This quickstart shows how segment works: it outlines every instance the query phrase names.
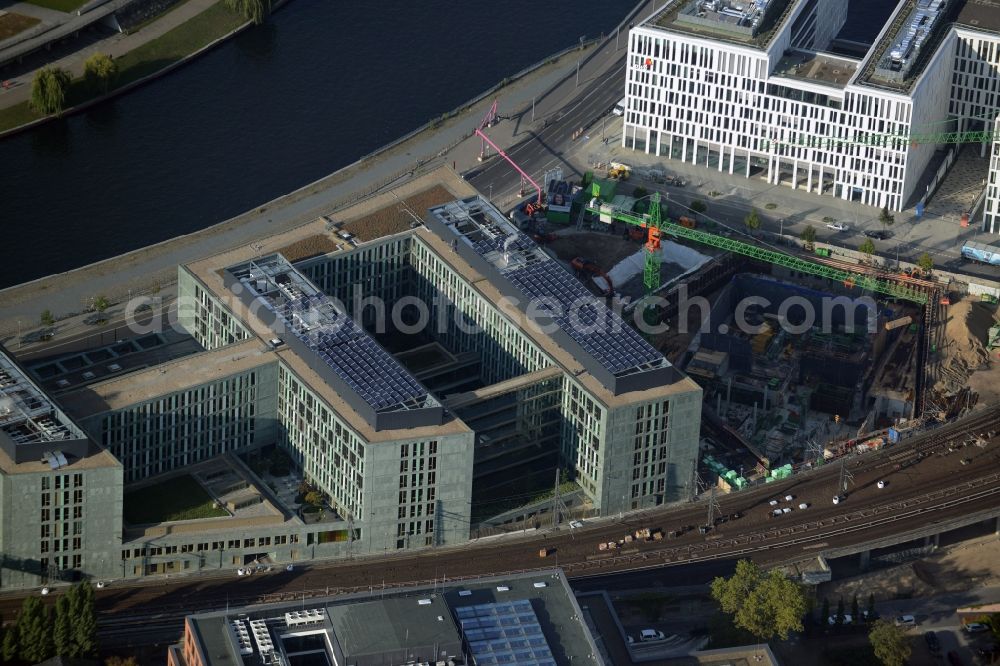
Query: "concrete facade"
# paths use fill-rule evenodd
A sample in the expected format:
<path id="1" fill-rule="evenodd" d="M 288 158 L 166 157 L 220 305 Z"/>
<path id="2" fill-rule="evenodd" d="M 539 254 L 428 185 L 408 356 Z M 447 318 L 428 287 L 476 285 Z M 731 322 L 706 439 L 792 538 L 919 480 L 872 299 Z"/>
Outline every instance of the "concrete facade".
<path id="1" fill-rule="evenodd" d="M 718 27 L 694 31 L 675 18 L 691 0 L 676 0 L 630 32 L 626 92 L 628 97 L 622 146 L 750 177 L 759 167 L 767 181 L 898 211 L 927 194 L 920 189 L 924 172 L 942 145 L 931 142 L 909 143 L 906 136 L 991 128 L 998 109 L 996 94 L 1000 83 L 1000 28 L 995 20 L 973 18 L 974 9 L 965 9 L 951 25 L 943 8 L 940 32 L 934 33 L 905 75 L 882 68 L 884 57 L 905 32 L 914 3 L 901 2 L 864 59 L 855 59 L 824 52 L 847 18 L 847 0 L 788 0 L 786 12 L 772 29 L 745 39 L 735 39 Z"/>

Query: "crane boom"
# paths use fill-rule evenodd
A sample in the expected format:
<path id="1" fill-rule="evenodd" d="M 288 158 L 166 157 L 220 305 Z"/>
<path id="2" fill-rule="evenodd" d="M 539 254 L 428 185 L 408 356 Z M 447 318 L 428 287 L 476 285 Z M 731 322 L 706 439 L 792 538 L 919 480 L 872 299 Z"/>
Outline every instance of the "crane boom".
<path id="1" fill-rule="evenodd" d="M 490 146 L 514 168 L 519 174 L 522 180 L 529 183 L 536 189 L 538 196 L 538 205 L 544 205 L 544 196 L 542 188 L 525 172 L 501 149 L 481 131 L 481 129 L 476 128 L 475 133 Z"/>
<path id="2" fill-rule="evenodd" d="M 801 146 L 815 148 L 853 145 L 882 146 L 894 147 L 898 149 L 907 144 L 914 146 L 921 144 L 935 144 L 988 143 L 1000 139 L 1000 133 L 989 130 L 969 131 L 893 134 L 859 132 L 850 138 L 802 136 L 795 140 L 781 141 L 763 141 L 763 150 L 769 149 L 770 145 L 781 146 Z"/>
<path id="3" fill-rule="evenodd" d="M 659 255 L 660 235 L 664 233 L 739 254 L 794 270 L 843 283 L 848 288 L 856 287 L 924 305 L 928 302 L 928 296 L 924 291 L 871 275 L 819 264 L 771 249 L 683 226 L 661 216 L 660 193 L 653 193 L 650 202 L 650 213 L 643 216 L 615 209 L 610 215 L 613 219 L 649 229 L 649 240 L 646 246 L 646 261 L 644 271 L 644 284 L 647 295 L 660 286 Z M 596 196 L 587 207 L 588 212 L 600 215 L 610 213 L 600 210 Z"/>

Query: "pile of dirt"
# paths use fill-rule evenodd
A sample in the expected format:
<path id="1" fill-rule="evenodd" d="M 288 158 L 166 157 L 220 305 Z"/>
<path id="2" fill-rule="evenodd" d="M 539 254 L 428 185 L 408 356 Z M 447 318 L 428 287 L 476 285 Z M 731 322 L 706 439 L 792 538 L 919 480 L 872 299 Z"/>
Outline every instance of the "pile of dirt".
<path id="1" fill-rule="evenodd" d="M 940 349 L 942 365 L 960 376 L 989 366 L 989 354 L 986 348 L 989 330 L 996 322 L 993 305 L 967 298 L 950 305 L 945 331 L 946 342 Z M 945 381 L 939 381 L 935 388 L 944 392 L 950 388 Z"/>

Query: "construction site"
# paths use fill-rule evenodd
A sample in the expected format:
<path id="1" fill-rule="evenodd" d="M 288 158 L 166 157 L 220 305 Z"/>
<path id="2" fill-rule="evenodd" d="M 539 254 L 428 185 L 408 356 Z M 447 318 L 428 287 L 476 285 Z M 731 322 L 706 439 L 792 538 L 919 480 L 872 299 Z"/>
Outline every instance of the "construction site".
<path id="1" fill-rule="evenodd" d="M 566 182 L 561 171 L 547 172 L 539 185 L 522 173 L 522 188 L 531 198 L 510 213 L 552 255 L 567 263 L 594 293 L 602 295 L 624 312 L 642 310 L 641 320 L 658 325 L 645 336 L 673 363 L 704 388 L 701 474 L 727 492 L 758 480 L 782 478 L 799 466 L 825 463 L 848 452 L 890 444 L 906 429 L 919 428 L 930 419 L 948 419 L 975 407 L 980 397 L 997 397 L 990 358 L 1000 343 L 995 298 L 951 295 L 949 281 L 919 270 L 891 271 L 857 259 L 833 258 L 830 249 L 803 243 L 772 246 L 766 234 L 728 227 L 688 209 L 671 210 L 656 190 L 685 186 L 682 180 L 651 168 L 634 175 L 626 164 L 598 164 L 578 182 Z"/>

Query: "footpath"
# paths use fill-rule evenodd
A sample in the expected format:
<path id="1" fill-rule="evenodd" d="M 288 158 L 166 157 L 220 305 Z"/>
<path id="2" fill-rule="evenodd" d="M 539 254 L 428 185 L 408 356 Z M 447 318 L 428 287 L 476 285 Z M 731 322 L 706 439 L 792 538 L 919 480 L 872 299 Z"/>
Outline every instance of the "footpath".
<path id="1" fill-rule="evenodd" d="M 74 78 L 83 76 L 83 65 L 87 58 L 98 52 L 117 58 L 161 36 L 215 5 L 220 0 L 188 0 L 132 34 L 116 34 L 90 44 L 79 50 L 46 64 L 45 66 L 56 66 L 67 70 Z M 31 82 L 37 70 L 32 70 L 22 74 L 3 79 L 9 84 L 7 88 L 0 87 L 0 109 L 8 108 L 28 100 L 30 96 Z M 9 8 L 10 12 L 28 13 L 18 8 L 31 6 L 24 3 L 18 3 Z"/>
<path id="2" fill-rule="evenodd" d="M 301 189 L 213 227 L 84 267 L 0 291 L 0 342 L 8 346 L 19 330 L 23 334 L 38 324 L 40 313 L 48 308 L 57 320 L 78 315 L 97 294 L 119 303 L 131 296 L 157 291 L 175 281 L 177 266 L 302 224 L 407 181 L 424 172 L 446 165 L 462 172 L 478 165 L 479 141 L 472 135 L 496 98 L 501 115 L 513 117 L 490 129 L 490 137 L 504 149 L 514 144 L 530 130 L 555 117 L 587 83 L 618 61 L 624 52 L 628 22 L 639 21 L 653 11 L 653 1 L 643 2 L 623 26 L 617 49 L 614 31 L 598 46 L 572 50 L 472 103 L 437 127 L 427 128 L 375 154 Z M 534 102 L 534 125 L 529 121 Z M 575 73 L 580 62 L 579 83 Z"/>

